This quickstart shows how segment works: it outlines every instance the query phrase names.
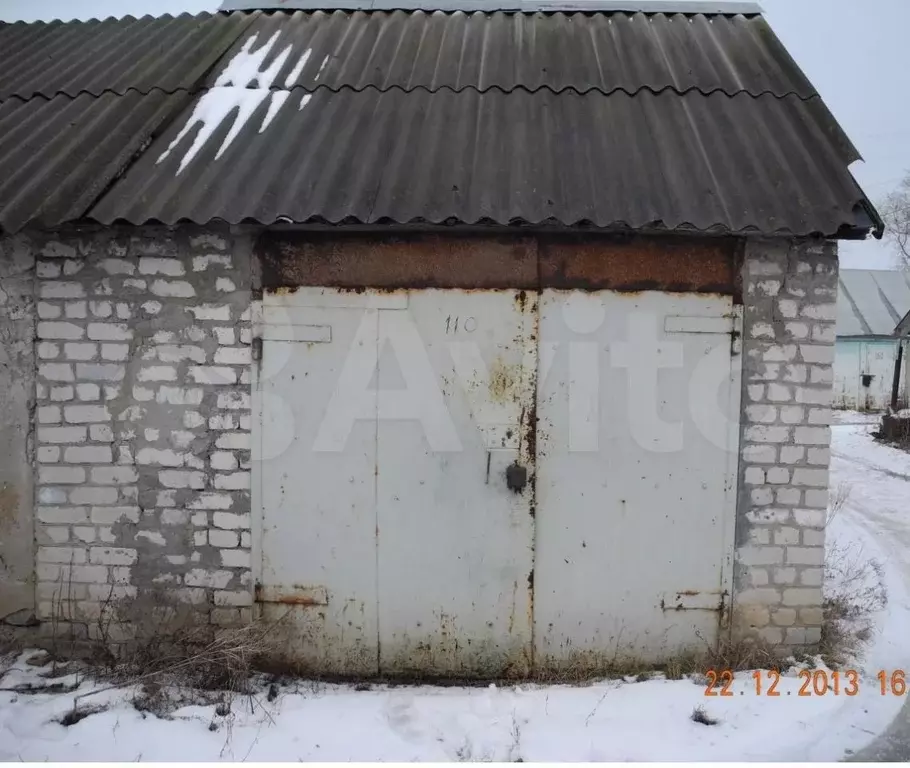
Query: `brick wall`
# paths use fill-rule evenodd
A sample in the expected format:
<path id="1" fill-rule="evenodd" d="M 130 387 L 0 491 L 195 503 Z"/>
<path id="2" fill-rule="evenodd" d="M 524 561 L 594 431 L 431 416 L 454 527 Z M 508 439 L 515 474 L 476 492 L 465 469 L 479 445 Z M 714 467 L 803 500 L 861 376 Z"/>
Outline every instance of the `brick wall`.
<path id="1" fill-rule="evenodd" d="M 733 625 L 740 634 L 756 634 L 771 643 L 795 647 L 818 642 L 821 632 L 824 531 L 828 501 L 828 475 L 837 285 L 837 256 L 835 243 L 788 244 L 784 241 L 749 242 L 743 268 L 744 322 L 742 426 Z"/>
<path id="2" fill-rule="evenodd" d="M 197 607 L 200 621 L 225 626 L 249 620 L 251 600 L 250 465 L 250 260 L 248 239 L 186 229 L 142 231 L 106 232 L 36 242 L 37 258 L 37 504 L 36 515 L 38 616 L 45 619 L 60 611 L 89 633 L 104 601 L 134 596 L 138 587 L 161 587 L 176 600 Z"/>

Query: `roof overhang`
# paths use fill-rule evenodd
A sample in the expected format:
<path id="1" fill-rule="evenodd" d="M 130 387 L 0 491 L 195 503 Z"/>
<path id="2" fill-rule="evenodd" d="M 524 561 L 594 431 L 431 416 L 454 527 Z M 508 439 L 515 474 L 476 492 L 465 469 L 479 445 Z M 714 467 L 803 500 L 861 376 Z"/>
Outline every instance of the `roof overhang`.
<path id="1" fill-rule="evenodd" d="M 896 326 L 894 335 L 900 337 L 910 336 L 910 312 L 908 312 Z"/>
<path id="2" fill-rule="evenodd" d="M 735 15 L 757 15 L 763 12 L 761 6 L 754 2 L 687 0 L 676 0 L 668 2 L 656 0 L 501 0 L 272 0 L 223 0 L 220 10 L 225 11 L 278 10 L 305 10 L 382 11 L 403 10 L 407 11 L 486 12 L 534 13 L 539 12 L 643 13 Z"/>

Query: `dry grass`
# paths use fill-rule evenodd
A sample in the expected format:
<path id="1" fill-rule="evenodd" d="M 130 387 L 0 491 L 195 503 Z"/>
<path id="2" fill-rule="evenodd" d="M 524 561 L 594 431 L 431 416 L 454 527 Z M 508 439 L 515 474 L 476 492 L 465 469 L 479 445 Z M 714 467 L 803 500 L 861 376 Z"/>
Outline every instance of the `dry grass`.
<path id="1" fill-rule="evenodd" d="M 690 717 L 691 720 L 697 723 L 708 726 L 716 725 L 721 721 L 708 715 L 704 707 L 699 705 L 695 707 Z"/>
<path id="2" fill-rule="evenodd" d="M 830 525 L 835 518 L 850 498 L 852 487 L 846 482 L 841 482 L 838 486 L 830 491 L 829 496 L 829 501 L 826 524 Z"/>
<path id="3" fill-rule="evenodd" d="M 854 542 L 843 544 L 833 542 L 826 548 L 824 617 L 820 647 L 820 655 L 830 667 L 837 668 L 850 662 L 868 641 L 871 637 L 873 628 L 873 615 L 887 606 L 887 593 L 884 583 L 884 567 L 877 560 L 866 555 L 861 544 Z"/>

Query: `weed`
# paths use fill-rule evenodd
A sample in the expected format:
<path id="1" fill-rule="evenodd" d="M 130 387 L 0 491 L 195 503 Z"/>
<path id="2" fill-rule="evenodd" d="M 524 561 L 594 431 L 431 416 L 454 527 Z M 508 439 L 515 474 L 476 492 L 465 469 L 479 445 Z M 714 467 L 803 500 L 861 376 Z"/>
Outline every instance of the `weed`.
<path id="1" fill-rule="evenodd" d="M 694 708 L 690 718 L 693 722 L 708 726 L 712 726 L 716 725 L 721 721 L 708 715 L 703 706 L 699 705 Z"/>

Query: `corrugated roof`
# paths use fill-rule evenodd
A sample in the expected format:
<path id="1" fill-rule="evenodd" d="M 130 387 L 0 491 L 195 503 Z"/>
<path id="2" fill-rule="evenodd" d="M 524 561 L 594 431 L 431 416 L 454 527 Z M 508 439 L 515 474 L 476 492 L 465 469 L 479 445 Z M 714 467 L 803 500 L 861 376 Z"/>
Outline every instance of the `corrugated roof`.
<path id="1" fill-rule="evenodd" d="M 0 23 L 0 100 L 15 96 L 26 99 L 38 94 L 48 99 L 60 93 L 75 97 L 83 92 L 99 96 L 105 92 L 122 94 L 131 88 L 145 94 L 156 88 L 168 92 L 193 88 L 253 20 L 255 15 L 237 13 L 189 15 L 114 19 L 68 22 Z"/>
<path id="2" fill-rule="evenodd" d="M 258 43 L 273 42 L 261 68 L 267 70 L 280 59 L 272 87 L 378 88 L 429 89 L 539 89 L 636 93 L 641 90 L 713 93 L 795 95 L 805 99 L 818 94 L 760 16 L 735 16 L 556 13 L 552 14 L 407 12 L 297 12 L 290 14 L 260 15 L 212 72 L 206 85 L 218 84 L 225 67 L 255 33 Z"/>
<path id="3" fill-rule="evenodd" d="M 858 336 L 891 336 L 900 320 L 910 311 L 910 274 L 903 271 L 869 270 L 854 270 L 846 269 L 840 271 L 836 332 L 839 337 Z"/>
<path id="4" fill-rule="evenodd" d="M 255 12 L 190 17 L 0 27 L 0 85 L 9 93 L 30 94 L 26 110 L 17 96 L 0 96 L 6 128 L 0 139 L 0 226 L 13 231 L 31 221 L 47 225 L 85 216 L 102 221 L 283 221 L 525 223 L 841 236 L 856 236 L 878 225 L 877 216 L 846 168 L 858 154 L 763 20 L 739 15 L 535 14 Z M 66 117 L 78 114 L 76 134 L 61 133 Z M 57 195 L 61 173 L 77 195 Z M 163 96 L 192 93 L 192 104 Z M 29 157 L 27 179 L 18 157 Z"/>
<path id="5" fill-rule="evenodd" d="M 52 227 L 84 216 L 110 183 L 145 145 L 154 129 L 189 100 L 189 93 L 166 94 L 158 90 L 147 95 L 131 92 L 121 96 L 107 94 L 97 97 L 84 94 L 77 97 L 57 96 L 49 100 L 38 98 L 26 101 L 10 99 L 0 103 L 0 226 L 5 231 L 17 231 L 30 222 L 41 226 Z"/>
<path id="6" fill-rule="evenodd" d="M 266 93 L 220 156 L 216 157 L 235 123 L 230 117 L 219 123 L 196 156 L 191 155 L 196 117 L 210 110 L 201 102 L 187 108 L 93 210 L 91 216 L 106 223 L 120 218 L 131 222 L 223 219 L 229 221 L 430 222 L 552 223 L 740 232 L 833 233 L 846 222 L 859 225 L 862 192 L 844 171 L 850 151 L 830 141 L 821 102 L 761 97 L 641 92 L 634 97 L 624 94 L 478 91 L 322 90 Z M 214 89 L 204 99 L 216 100 L 232 89 Z"/>

